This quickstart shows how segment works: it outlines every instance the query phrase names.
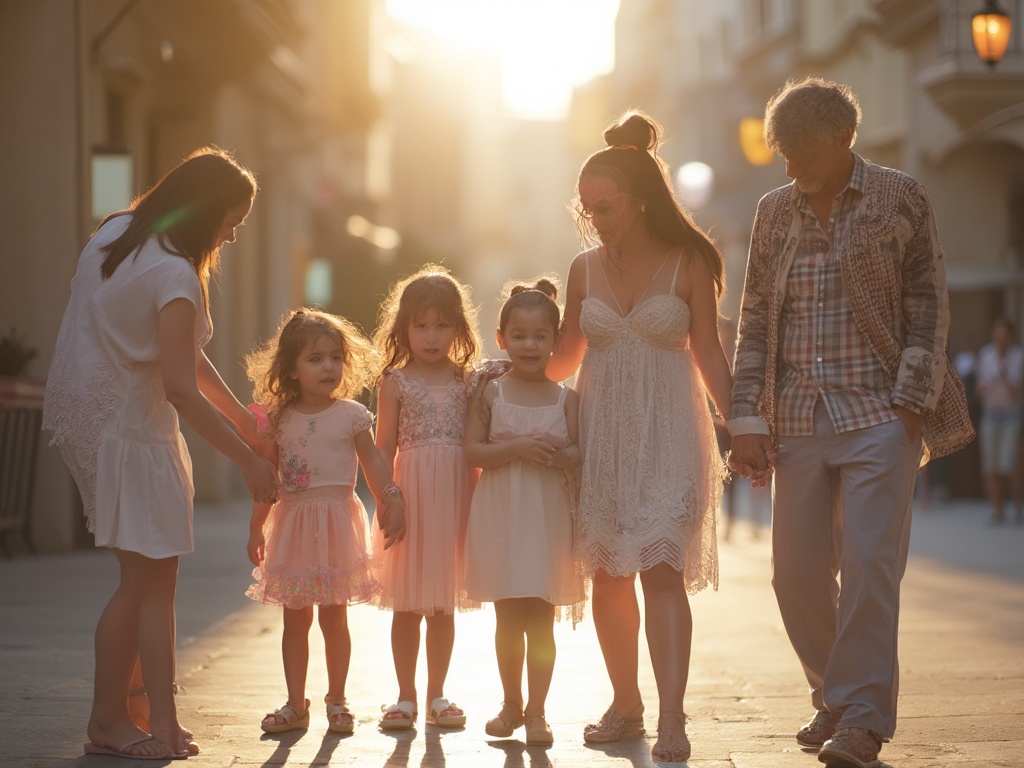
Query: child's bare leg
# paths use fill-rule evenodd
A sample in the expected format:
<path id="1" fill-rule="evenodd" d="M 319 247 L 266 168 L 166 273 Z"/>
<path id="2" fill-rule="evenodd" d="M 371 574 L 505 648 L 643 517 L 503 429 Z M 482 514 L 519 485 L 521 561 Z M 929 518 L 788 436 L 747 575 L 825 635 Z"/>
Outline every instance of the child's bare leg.
<path id="1" fill-rule="evenodd" d="M 503 688 L 503 699 L 502 718 L 505 719 L 506 709 L 513 708 L 517 717 L 522 710 L 523 701 L 522 686 L 522 676 L 526 650 L 525 641 L 526 622 L 524 600 L 518 598 L 497 600 L 494 605 L 496 617 L 495 648 L 499 673 Z"/>
<path id="2" fill-rule="evenodd" d="M 545 704 L 553 673 L 556 653 L 553 631 L 554 615 L 554 607 L 548 602 L 538 598 L 527 598 L 525 602 L 527 647 L 526 662 L 529 698 L 524 710 L 525 717 L 543 716 L 545 712 Z"/>
<path id="3" fill-rule="evenodd" d="M 398 701 L 417 702 L 416 681 L 416 670 L 420 644 L 420 627 L 422 616 L 412 612 L 396 611 L 393 615 L 391 637 L 394 664 L 399 687 Z"/>
<path id="4" fill-rule="evenodd" d="M 426 648 L 428 669 L 427 696 L 428 705 L 437 698 L 443 696 L 444 685 L 449 669 L 454 643 L 455 633 L 454 614 L 436 614 L 426 618 Z"/>
<path id="5" fill-rule="evenodd" d="M 351 655 L 351 639 L 347 619 L 347 605 L 319 606 L 319 622 L 325 642 L 325 653 L 329 687 L 325 701 L 332 704 L 343 704 L 345 700 L 345 690 Z"/>
<path id="6" fill-rule="evenodd" d="M 313 608 L 310 606 L 297 609 L 283 608 L 283 622 L 282 651 L 285 677 L 288 693 L 288 704 L 299 714 L 306 710 L 305 687 L 309 656 L 308 635 L 313 619 Z M 262 723 L 266 725 L 279 725 L 285 722 L 282 715 L 268 714 Z"/>
<path id="7" fill-rule="evenodd" d="M 148 697 L 145 693 L 144 683 L 136 650 L 135 660 L 129 685 L 128 709 L 131 720 L 143 731 L 149 732 L 150 724 L 150 714 Z"/>

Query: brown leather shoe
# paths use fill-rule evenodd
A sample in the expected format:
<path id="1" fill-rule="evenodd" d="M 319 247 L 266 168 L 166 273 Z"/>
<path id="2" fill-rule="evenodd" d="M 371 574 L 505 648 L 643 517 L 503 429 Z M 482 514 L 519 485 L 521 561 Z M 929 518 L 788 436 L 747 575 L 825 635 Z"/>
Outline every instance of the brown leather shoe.
<path id="1" fill-rule="evenodd" d="M 796 741 L 802 746 L 810 748 L 819 748 L 836 733 L 837 717 L 827 710 L 818 710 L 812 719 L 799 729 L 796 735 Z"/>
<path id="2" fill-rule="evenodd" d="M 869 730 L 861 728 L 838 728 L 831 739 L 825 742 L 818 755 L 818 760 L 830 768 L 878 768 L 879 764 L 878 755 L 882 744 L 881 739 Z"/>

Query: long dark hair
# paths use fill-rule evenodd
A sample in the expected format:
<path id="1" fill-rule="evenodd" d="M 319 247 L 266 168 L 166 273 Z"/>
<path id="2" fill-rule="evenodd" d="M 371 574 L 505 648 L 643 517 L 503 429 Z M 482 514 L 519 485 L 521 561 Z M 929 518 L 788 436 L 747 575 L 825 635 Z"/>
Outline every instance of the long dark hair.
<path id="1" fill-rule="evenodd" d="M 126 230 L 115 240 L 102 248 L 106 255 L 102 263 L 101 272 L 104 278 L 109 278 L 126 258 L 137 253 L 150 238 L 156 237 L 164 249 L 189 261 L 199 277 L 207 312 L 209 308 L 208 288 L 210 275 L 215 271 L 219 257 L 219 244 L 215 241 L 228 211 L 253 199 L 258 188 L 253 174 L 238 163 L 232 155 L 216 147 L 209 146 L 197 149 L 146 192 L 135 199 L 126 211 L 117 212 L 106 217 L 100 227 L 115 217 L 130 214 L 132 218 Z"/>
<path id="2" fill-rule="evenodd" d="M 673 195 L 667 165 L 656 153 L 662 137 L 662 128 L 653 118 L 638 110 L 629 110 L 602 133 L 607 147 L 591 155 L 581 168 L 580 177 L 588 173 L 602 175 L 610 179 L 641 204 L 640 214 L 649 232 L 661 240 L 682 246 L 690 253 L 697 253 L 706 261 L 715 283 L 716 294 L 720 296 L 724 289 L 724 259 L 715 244 L 692 220 L 689 214 L 681 208 Z M 597 235 L 577 200 L 575 221 L 582 243 L 597 243 Z"/>

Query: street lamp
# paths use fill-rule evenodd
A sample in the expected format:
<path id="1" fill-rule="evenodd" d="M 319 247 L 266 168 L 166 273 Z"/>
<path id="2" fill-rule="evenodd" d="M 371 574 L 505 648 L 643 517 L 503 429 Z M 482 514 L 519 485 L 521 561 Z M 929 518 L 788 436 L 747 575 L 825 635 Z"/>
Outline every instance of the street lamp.
<path id="1" fill-rule="evenodd" d="M 1012 27 L 1012 22 L 1008 14 L 998 5 L 997 0 L 985 0 L 984 7 L 973 15 L 971 21 L 972 39 L 977 54 L 990 68 L 994 68 L 1004 55 L 1009 41 Z"/>
<path id="2" fill-rule="evenodd" d="M 687 209 L 702 209 L 709 199 L 712 191 L 714 173 L 710 166 L 702 162 L 687 162 L 677 170 L 675 176 L 676 188 L 680 203 Z"/>
<path id="3" fill-rule="evenodd" d="M 748 117 L 740 119 L 739 130 L 740 145 L 745 157 L 749 163 L 760 166 L 771 164 L 774 159 L 774 154 L 767 146 L 764 140 L 764 122 L 762 118 L 752 117 Z"/>

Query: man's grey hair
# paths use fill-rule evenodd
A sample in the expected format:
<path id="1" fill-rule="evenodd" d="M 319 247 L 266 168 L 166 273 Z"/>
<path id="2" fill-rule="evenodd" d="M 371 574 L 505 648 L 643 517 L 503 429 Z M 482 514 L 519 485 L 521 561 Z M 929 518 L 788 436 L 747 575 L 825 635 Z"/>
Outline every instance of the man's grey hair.
<path id="1" fill-rule="evenodd" d="M 853 145 L 861 118 L 861 111 L 858 101 L 849 86 L 815 77 L 808 77 L 801 80 L 789 80 L 768 102 L 765 110 L 764 133 L 765 143 L 772 151 L 784 155 L 794 150 L 805 148 L 822 140 L 832 140 L 845 130 L 851 131 Z"/>

